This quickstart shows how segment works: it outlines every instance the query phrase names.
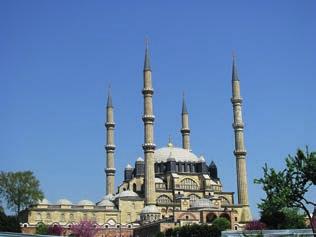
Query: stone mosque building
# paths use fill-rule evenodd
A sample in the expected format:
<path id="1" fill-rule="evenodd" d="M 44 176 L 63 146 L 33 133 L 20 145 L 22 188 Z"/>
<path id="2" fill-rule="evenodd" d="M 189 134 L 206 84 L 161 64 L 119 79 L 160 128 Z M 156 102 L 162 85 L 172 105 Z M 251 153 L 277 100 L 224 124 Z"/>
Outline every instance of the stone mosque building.
<path id="1" fill-rule="evenodd" d="M 152 74 L 148 44 L 146 48 L 143 75 L 143 83 L 144 113 L 142 119 L 144 126 L 144 142 L 142 146 L 145 156 L 136 159 L 133 166 L 128 164 L 124 171 L 124 181 L 115 190 L 115 148 L 114 135 L 115 129 L 113 100 L 109 91 L 106 109 L 106 143 L 105 147 L 106 153 L 106 195 L 97 203 L 87 200 L 83 200 L 77 203 L 73 203 L 66 199 L 61 199 L 54 204 L 45 199 L 36 204 L 29 207 L 25 212 L 24 223 L 21 223 L 24 232 L 33 233 L 36 227 L 40 222 L 48 225 L 58 224 L 67 228 L 81 220 L 92 220 L 102 229 L 98 236 L 153 236 L 159 231 L 163 231 L 167 229 L 194 223 L 204 223 L 211 224 L 216 218 L 221 217 L 227 218 L 231 224 L 231 228 L 237 230 L 243 228 L 244 224 L 252 219 L 248 199 L 247 175 L 246 170 L 246 152 L 244 142 L 242 111 L 242 99 L 240 93 L 240 86 L 235 59 L 233 59 L 232 76 L 232 101 L 234 119 L 233 126 L 235 138 L 235 148 L 234 153 L 236 160 L 238 202 L 234 202 L 234 193 L 223 190 L 221 181 L 217 173 L 217 165 L 212 161 L 209 165 L 203 156 L 198 157 L 191 151 L 190 142 L 190 136 L 189 115 L 184 98 L 182 105 L 182 125 L 181 129 L 182 139 L 182 147 L 175 147 L 170 140 L 166 147 L 156 149 L 154 141 L 154 125 L 155 117 L 153 111 L 153 98 L 154 92 L 152 84 Z"/>

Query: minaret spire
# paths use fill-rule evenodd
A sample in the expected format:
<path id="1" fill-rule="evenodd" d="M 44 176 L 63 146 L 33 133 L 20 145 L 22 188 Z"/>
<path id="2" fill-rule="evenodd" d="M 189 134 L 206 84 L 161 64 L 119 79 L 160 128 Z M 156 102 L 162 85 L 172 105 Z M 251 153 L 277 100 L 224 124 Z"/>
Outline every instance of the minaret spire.
<path id="1" fill-rule="evenodd" d="M 145 161 L 145 175 L 144 179 L 145 185 L 145 207 L 141 213 L 141 218 L 143 222 L 158 220 L 160 215 L 158 210 L 156 206 L 155 184 L 154 157 L 154 152 L 156 146 L 154 142 L 154 123 L 155 117 L 153 113 L 153 97 L 154 91 L 152 85 L 151 70 L 149 58 L 149 53 L 148 40 L 146 39 L 145 61 L 143 75 L 143 88 L 142 93 L 144 97 L 144 113 L 142 119 L 144 123 L 144 142 L 143 146 Z"/>
<path id="2" fill-rule="evenodd" d="M 106 121 L 105 125 L 106 129 L 106 143 L 105 147 L 106 151 L 106 167 L 105 171 L 106 175 L 106 195 L 115 193 L 114 189 L 115 181 L 115 171 L 116 171 L 114 163 L 114 156 L 115 148 L 116 148 L 114 144 L 114 131 L 115 127 L 114 116 L 114 110 L 112 100 L 111 92 L 111 88 L 109 85 L 109 87 L 106 110 Z"/>
<path id="3" fill-rule="evenodd" d="M 240 95 L 240 83 L 237 72 L 236 60 L 236 56 L 233 55 L 232 82 L 232 96 L 231 100 L 233 107 L 234 122 L 233 125 L 235 136 L 235 147 L 234 154 L 236 158 L 237 182 L 238 200 L 238 204 L 242 205 L 242 212 L 240 216 L 240 221 L 243 222 L 249 221 L 252 219 L 249 205 L 248 196 L 247 172 L 246 169 L 246 154 L 247 154 L 244 143 L 244 135 L 243 128 L 244 130 L 244 125 L 242 117 L 242 99 Z"/>
<path id="4" fill-rule="evenodd" d="M 191 150 L 190 149 L 190 136 L 189 119 L 189 115 L 187 110 L 187 106 L 186 106 L 184 94 L 183 93 L 182 108 L 182 126 L 181 130 L 182 136 L 182 145 L 183 149 Z"/>

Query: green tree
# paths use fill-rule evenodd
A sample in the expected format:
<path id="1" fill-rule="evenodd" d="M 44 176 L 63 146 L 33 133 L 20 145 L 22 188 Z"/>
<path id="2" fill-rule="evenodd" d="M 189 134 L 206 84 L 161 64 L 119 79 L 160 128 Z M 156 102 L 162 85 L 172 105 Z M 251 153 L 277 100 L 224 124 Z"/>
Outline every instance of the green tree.
<path id="1" fill-rule="evenodd" d="M 15 212 L 18 217 L 19 212 L 39 200 L 43 200 L 44 196 L 43 192 L 39 189 L 40 183 L 36 178 L 31 171 L 17 172 L 6 172 L 0 171 L 0 197 L 5 200 L 8 208 Z"/>
<path id="2" fill-rule="evenodd" d="M 48 235 L 48 226 L 43 223 L 39 223 L 36 227 L 35 233 L 41 235 Z"/>
<path id="3" fill-rule="evenodd" d="M 14 232 L 18 233 L 21 232 L 21 228 L 18 220 L 16 216 L 7 216 L 2 209 L 1 211 L 0 209 L 0 231 L 9 232 Z"/>
<path id="4" fill-rule="evenodd" d="M 316 168 L 316 152 L 309 153 L 307 148 L 305 153 L 299 149 L 294 157 L 290 155 L 286 158 L 286 168 L 281 171 L 277 171 L 272 168 L 268 168 L 267 163 L 263 168 L 264 174 L 263 178 L 257 179 L 256 178 L 255 183 L 263 185 L 263 189 L 266 194 L 266 198 L 261 200 L 261 202 L 258 206 L 261 210 L 262 216 L 272 216 L 278 213 L 282 216 L 282 209 L 287 208 L 297 208 L 302 209 L 311 221 L 312 218 L 309 212 L 308 207 L 309 205 L 316 206 L 315 202 L 307 199 L 305 194 L 309 191 L 312 186 L 316 184 L 316 176 L 315 172 Z M 314 233 L 316 227 L 312 226 Z"/>

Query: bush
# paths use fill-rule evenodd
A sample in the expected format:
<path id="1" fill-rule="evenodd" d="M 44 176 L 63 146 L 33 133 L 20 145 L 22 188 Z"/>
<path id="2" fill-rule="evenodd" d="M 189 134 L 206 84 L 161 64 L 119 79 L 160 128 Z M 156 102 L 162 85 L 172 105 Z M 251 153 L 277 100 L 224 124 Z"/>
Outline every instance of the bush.
<path id="1" fill-rule="evenodd" d="M 47 235 L 48 233 L 48 226 L 43 223 L 39 223 L 36 228 L 35 233 L 41 235 Z"/>

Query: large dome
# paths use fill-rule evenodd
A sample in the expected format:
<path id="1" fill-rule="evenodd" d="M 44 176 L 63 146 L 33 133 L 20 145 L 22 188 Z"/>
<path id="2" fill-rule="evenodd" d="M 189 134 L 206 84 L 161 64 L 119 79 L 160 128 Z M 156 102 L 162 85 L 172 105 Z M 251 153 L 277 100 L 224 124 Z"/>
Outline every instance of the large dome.
<path id="1" fill-rule="evenodd" d="M 201 159 L 200 159 L 194 154 L 188 150 L 186 149 L 175 147 L 171 146 L 173 145 L 168 145 L 168 147 L 165 147 L 155 150 L 154 156 L 155 158 L 155 162 L 159 162 L 157 163 L 163 162 L 167 162 L 168 158 L 173 158 L 177 161 L 175 162 L 201 162 Z"/>

